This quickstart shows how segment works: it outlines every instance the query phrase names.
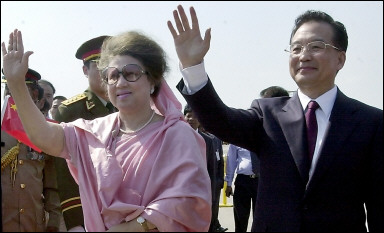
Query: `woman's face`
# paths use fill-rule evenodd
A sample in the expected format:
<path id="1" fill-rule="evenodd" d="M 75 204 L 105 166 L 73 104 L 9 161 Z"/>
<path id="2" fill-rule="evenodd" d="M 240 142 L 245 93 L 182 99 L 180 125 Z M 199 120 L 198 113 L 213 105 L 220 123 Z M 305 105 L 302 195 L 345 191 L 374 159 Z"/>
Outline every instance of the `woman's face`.
<path id="1" fill-rule="evenodd" d="M 118 108 L 121 113 L 133 113 L 141 111 L 145 107 L 150 106 L 150 101 L 151 99 L 150 92 L 153 85 L 150 82 L 147 74 L 141 74 L 140 78 L 134 82 L 130 82 L 125 79 L 122 74 L 116 72 L 118 71 L 121 72 L 126 65 L 131 64 L 138 65 L 131 67 L 135 67 L 139 66 L 146 73 L 145 67 L 136 59 L 130 56 L 126 55 L 118 55 L 111 60 L 108 67 L 111 67 L 117 68 L 117 71 L 109 68 L 113 71 L 106 72 L 107 74 L 112 72 L 118 75 L 116 84 L 107 84 L 108 93 L 110 100 L 115 107 Z"/>

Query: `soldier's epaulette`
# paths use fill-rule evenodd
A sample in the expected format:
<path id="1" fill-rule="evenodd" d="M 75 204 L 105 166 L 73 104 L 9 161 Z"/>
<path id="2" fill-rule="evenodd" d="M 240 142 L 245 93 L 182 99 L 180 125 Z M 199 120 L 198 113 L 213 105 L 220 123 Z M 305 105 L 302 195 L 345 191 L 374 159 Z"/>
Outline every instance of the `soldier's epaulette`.
<path id="1" fill-rule="evenodd" d="M 62 102 L 62 104 L 66 105 L 66 106 L 76 102 L 83 99 L 87 97 L 84 93 L 81 93 Z"/>

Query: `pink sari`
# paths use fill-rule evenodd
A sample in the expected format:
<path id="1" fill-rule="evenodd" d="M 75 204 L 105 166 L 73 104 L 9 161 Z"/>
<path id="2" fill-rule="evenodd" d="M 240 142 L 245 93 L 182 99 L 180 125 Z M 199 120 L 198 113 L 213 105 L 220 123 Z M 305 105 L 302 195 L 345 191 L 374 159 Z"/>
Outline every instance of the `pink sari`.
<path id="1" fill-rule="evenodd" d="M 205 152 L 205 143 L 201 136 L 197 133 L 184 121 L 181 111 L 181 105 L 165 81 L 163 81 L 159 94 L 151 104 L 153 109 L 159 114 L 165 117 L 164 121 L 152 123 L 136 134 L 127 134 L 120 137 L 116 136 L 120 129 L 119 112 L 90 121 L 79 119 L 71 123 L 61 123 L 65 133 L 66 145 L 64 150 L 60 156 L 66 158 L 71 172 L 79 186 L 85 221 L 86 231 L 104 231 L 123 221 L 129 221 L 141 215 L 157 226 L 160 231 L 208 231 L 211 215 L 211 196 L 210 181 L 207 170 Z"/>

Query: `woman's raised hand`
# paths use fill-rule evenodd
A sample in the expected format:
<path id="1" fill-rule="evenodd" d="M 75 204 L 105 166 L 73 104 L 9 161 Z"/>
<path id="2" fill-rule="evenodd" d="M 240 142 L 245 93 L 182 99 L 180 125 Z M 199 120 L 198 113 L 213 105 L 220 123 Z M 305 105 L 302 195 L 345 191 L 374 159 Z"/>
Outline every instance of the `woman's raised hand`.
<path id="1" fill-rule="evenodd" d="M 24 48 L 23 44 L 21 31 L 16 29 L 10 34 L 9 41 L 7 49 L 4 42 L 2 42 L 3 68 L 3 70 L 6 81 L 7 80 L 8 84 L 18 82 L 22 82 L 25 86 L 25 76 L 28 70 L 28 63 L 29 57 L 33 52 L 29 51 L 24 54 Z"/>

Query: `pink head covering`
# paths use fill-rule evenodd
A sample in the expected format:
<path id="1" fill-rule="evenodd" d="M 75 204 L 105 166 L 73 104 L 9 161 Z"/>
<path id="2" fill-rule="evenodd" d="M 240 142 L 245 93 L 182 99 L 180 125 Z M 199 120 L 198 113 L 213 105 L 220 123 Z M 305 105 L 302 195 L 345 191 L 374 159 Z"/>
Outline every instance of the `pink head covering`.
<path id="1" fill-rule="evenodd" d="M 163 77 L 161 84 L 159 93 L 156 97 L 152 98 L 151 106 L 156 112 L 157 113 L 164 116 L 166 121 L 178 120 L 180 119 L 184 121 L 184 118 L 182 112 L 182 106 L 167 83 Z"/>

